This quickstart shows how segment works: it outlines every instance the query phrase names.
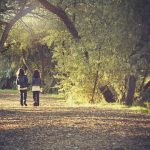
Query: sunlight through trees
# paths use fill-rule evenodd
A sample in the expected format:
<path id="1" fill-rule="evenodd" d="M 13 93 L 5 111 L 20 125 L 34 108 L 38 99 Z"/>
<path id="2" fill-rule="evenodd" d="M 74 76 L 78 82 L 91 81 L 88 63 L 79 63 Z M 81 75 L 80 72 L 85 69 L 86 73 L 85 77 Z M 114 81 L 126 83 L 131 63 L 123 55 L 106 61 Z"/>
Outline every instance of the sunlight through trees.
<path id="1" fill-rule="evenodd" d="M 144 87 L 149 80 L 150 54 L 149 34 L 150 28 L 149 21 L 150 23 L 150 2 L 147 0 L 139 1 L 141 0 L 106 0 L 84 1 L 75 0 L 71 1 L 67 0 L 50 0 L 4 0 L 0 2 L 0 60 L 1 58 L 0 67 L 0 88 L 15 88 L 15 73 L 18 68 L 24 67 L 30 77 L 34 69 L 37 68 L 41 70 L 42 77 L 46 84 L 44 88 L 44 93 L 63 93 L 66 99 L 75 103 L 98 103 L 103 101 L 124 103 L 128 105 L 131 105 L 135 103 L 144 105 L 144 101 L 149 101 L 149 85 L 145 90 Z M 132 76 L 134 80 L 130 80 Z"/>

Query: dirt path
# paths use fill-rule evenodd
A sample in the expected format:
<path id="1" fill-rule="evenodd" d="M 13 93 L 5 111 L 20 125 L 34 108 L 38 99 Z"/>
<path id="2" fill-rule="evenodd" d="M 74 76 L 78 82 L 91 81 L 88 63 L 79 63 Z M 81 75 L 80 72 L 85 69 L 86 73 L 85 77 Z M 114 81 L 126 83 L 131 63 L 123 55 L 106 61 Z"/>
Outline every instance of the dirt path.
<path id="1" fill-rule="evenodd" d="M 57 100 L 46 97 L 41 98 L 41 106 L 36 108 L 32 106 L 31 96 L 29 99 L 28 106 L 24 107 L 18 106 L 17 95 L 1 95 L 0 100 L 0 150 L 150 150 L 150 115 L 141 114 L 137 114 L 134 112 L 123 110 L 125 111 L 106 109 L 101 109 L 89 107 L 67 107 L 62 99 Z"/>

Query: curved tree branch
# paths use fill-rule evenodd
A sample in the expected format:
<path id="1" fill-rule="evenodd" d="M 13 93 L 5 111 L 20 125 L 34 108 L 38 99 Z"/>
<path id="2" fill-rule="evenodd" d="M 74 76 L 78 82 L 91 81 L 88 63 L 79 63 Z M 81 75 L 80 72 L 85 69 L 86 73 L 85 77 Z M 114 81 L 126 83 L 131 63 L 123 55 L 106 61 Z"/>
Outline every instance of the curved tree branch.
<path id="1" fill-rule="evenodd" d="M 17 21 L 28 13 L 32 11 L 35 7 L 36 6 L 31 6 L 31 7 L 23 9 L 11 20 L 10 21 L 10 22 L 6 24 L 5 28 L 0 41 L 0 52 L 6 51 L 3 49 L 4 44 L 6 41 L 8 37 L 8 35 L 10 31 L 13 26 Z"/>
<path id="2" fill-rule="evenodd" d="M 69 18 L 64 10 L 63 10 L 59 7 L 55 6 L 46 0 L 38 0 L 43 6 L 51 12 L 57 15 L 64 23 L 69 31 L 73 37 L 74 39 L 79 40 L 80 38 L 76 29 L 73 23 Z M 0 40 L 0 51 L 1 53 L 5 51 L 4 47 L 3 49 L 4 44 L 6 41 L 8 37 L 8 35 L 11 29 L 16 22 L 21 18 L 32 11 L 36 6 L 32 6 L 24 9 L 21 9 L 19 13 L 11 20 L 10 21 L 10 22 L 5 25 L 5 28 Z"/>
<path id="3" fill-rule="evenodd" d="M 69 31 L 73 37 L 75 39 L 79 40 L 80 38 L 76 29 L 73 23 L 69 18 L 64 10 L 63 10 L 59 7 L 55 6 L 46 0 L 38 0 L 46 9 L 55 14 L 63 21 Z"/>

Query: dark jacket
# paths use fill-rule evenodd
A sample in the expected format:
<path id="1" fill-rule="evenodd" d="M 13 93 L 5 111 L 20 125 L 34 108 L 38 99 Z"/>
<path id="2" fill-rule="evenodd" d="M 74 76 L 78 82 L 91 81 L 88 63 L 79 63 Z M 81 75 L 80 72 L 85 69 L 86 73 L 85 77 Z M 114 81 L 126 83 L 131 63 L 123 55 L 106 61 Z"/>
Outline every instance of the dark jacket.
<path id="1" fill-rule="evenodd" d="M 37 78 L 33 77 L 32 80 L 32 86 L 42 86 L 42 82 L 41 78 Z"/>
<path id="2" fill-rule="evenodd" d="M 22 75 L 24 76 L 18 76 L 16 81 L 18 86 L 19 84 L 20 86 L 20 88 L 24 88 L 28 86 L 28 79 L 26 75 Z"/>

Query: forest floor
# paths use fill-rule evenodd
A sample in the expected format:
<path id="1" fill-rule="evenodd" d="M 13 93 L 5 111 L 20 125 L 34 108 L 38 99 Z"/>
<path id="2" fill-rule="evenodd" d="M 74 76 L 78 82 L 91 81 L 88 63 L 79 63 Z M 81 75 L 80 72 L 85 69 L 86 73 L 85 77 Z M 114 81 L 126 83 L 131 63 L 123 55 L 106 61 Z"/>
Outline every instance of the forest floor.
<path id="1" fill-rule="evenodd" d="M 17 93 L 6 93 L 0 91 L 0 150 L 150 150 L 150 114 L 139 113 L 126 109 L 121 109 L 101 108 L 89 106 L 90 107 L 77 106 L 75 107 L 67 106 L 65 101 L 61 98 L 51 97 L 48 95 L 41 95 L 40 103 L 40 107 L 33 107 L 32 103 L 32 96 L 33 95 L 29 94 L 28 99 L 28 105 L 27 107 L 19 105 L 19 98 Z"/>

